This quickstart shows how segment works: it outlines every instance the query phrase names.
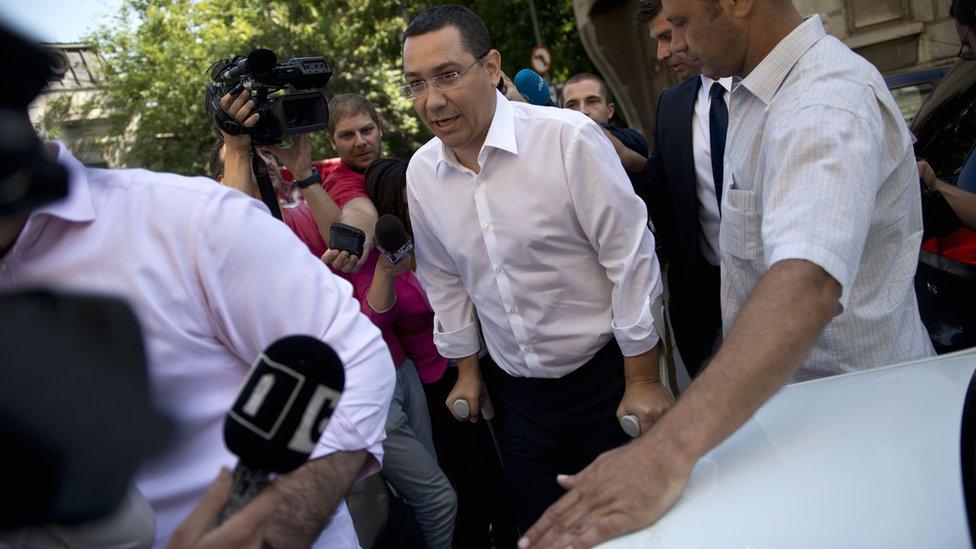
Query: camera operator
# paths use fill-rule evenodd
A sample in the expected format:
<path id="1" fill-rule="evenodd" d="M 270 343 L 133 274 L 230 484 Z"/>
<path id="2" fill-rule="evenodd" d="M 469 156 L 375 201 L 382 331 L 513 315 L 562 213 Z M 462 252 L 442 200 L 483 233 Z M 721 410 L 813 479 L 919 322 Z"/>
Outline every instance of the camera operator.
<path id="1" fill-rule="evenodd" d="M 308 133 L 294 136 L 291 146 L 284 148 L 272 145 L 258 148 L 257 153 L 266 166 L 273 185 L 277 188 L 283 181 L 276 157 L 282 161 L 287 169 L 291 172 L 304 200 L 294 207 L 281 208 L 282 219 L 316 257 L 320 257 L 328 250 L 329 228 L 333 222 L 340 221 L 342 214 L 340 208 L 321 185 L 322 181 L 312 164 Z M 251 167 L 251 139 L 247 134 L 231 135 L 221 131 L 221 137 L 211 153 L 210 165 L 211 177 L 256 199 L 261 199 L 256 180 Z M 221 104 L 232 117 L 243 123 L 245 127 L 252 127 L 260 116 L 252 111 L 253 107 L 248 90 L 235 97 L 228 94 L 221 99 Z"/>
<path id="2" fill-rule="evenodd" d="M 377 217 L 375 207 L 366 195 L 362 181 L 365 168 L 380 155 L 382 133 L 375 110 L 364 98 L 350 94 L 336 97 L 330 104 L 329 139 L 340 156 L 340 166 L 324 183 L 312 166 L 307 134 L 296 136 L 290 147 L 264 146 L 257 148 L 273 180 L 280 179 L 279 166 L 262 153 L 272 153 L 292 172 L 306 202 L 295 207 L 282 209 L 283 219 L 317 257 L 321 257 L 333 269 L 342 273 L 356 273 L 368 257 L 373 243 L 373 234 Z M 231 135 L 221 131 L 225 143 L 221 182 L 260 200 L 260 196 L 251 166 L 251 139 L 247 134 Z M 331 223 L 338 221 L 362 230 L 366 237 L 362 257 L 338 249 L 328 249 Z M 247 127 L 253 127 L 260 119 L 246 90 L 235 96 L 228 94 L 221 98 L 221 105 L 230 116 Z"/>

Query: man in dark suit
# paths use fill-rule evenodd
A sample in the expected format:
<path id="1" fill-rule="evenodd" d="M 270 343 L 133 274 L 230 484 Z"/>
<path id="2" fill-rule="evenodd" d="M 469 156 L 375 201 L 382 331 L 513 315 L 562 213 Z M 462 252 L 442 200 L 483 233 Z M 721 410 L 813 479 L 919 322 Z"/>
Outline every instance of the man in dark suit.
<path id="1" fill-rule="evenodd" d="M 637 23 L 648 28 L 650 35 L 658 42 L 657 59 L 670 65 L 684 81 L 665 90 L 659 99 L 654 132 L 654 143 L 645 171 L 645 183 L 639 194 L 644 198 L 668 263 L 669 309 L 678 349 L 689 374 L 694 377 L 712 355 L 721 334 L 721 315 L 719 299 L 719 233 L 721 195 L 725 178 L 723 160 L 728 119 L 728 100 L 732 79 L 713 80 L 701 74 L 700 61 L 691 52 L 673 52 L 670 47 L 671 27 L 662 11 L 662 0 L 641 0 L 636 16 Z"/>

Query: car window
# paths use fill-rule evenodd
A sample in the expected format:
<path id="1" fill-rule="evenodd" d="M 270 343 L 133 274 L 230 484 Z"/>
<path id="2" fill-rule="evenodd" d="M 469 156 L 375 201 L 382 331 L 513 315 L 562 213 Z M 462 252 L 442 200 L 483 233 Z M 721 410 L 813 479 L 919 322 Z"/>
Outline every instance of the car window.
<path id="1" fill-rule="evenodd" d="M 896 88 L 890 90 L 907 124 L 911 124 L 919 111 L 926 98 L 932 93 L 933 85 L 927 82 L 925 83 L 908 85 Z"/>
<path id="2" fill-rule="evenodd" d="M 927 159 L 939 177 L 954 181 L 958 179 L 964 167 L 968 167 L 971 162 L 972 153 L 976 140 L 976 93 L 969 93 L 967 100 L 961 104 L 959 110 L 951 109 L 944 113 L 942 123 L 931 135 L 919 156 Z M 976 182 L 958 180 L 968 190 L 976 189 Z"/>

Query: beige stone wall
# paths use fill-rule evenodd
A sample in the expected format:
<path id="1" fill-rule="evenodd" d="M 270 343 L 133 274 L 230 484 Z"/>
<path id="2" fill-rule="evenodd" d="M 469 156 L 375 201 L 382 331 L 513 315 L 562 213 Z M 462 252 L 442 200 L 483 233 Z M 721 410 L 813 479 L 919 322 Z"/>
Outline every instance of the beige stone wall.
<path id="1" fill-rule="evenodd" d="M 829 32 L 876 65 L 885 76 L 953 64 L 959 49 L 959 41 L 953 21 L 948 15 L 950 0 L 792 0 L 803 15 L 820 14 Z M 646 30 L 635 27 L 632 19 L 638 0 L 572 0 L 581 40 L 594 63 L 606 78 L 617 100 L 617 107 L 630 126 L 642 131 L 649 139 L 658 97 L 665 88 L 677 82 L 676 75 L 655 60 L 656 43 L 648 36 Z"/>
<path id="2" fill-rule="evenodd" d="M 953 23 L 948 14 L 950 0 L 793 0 L 796 7 L 805 15 L 819 13 L 824 21 L 828 32 L 844 41 L 847 45 L 876 65 L 883 74 L 888 75 L 950 64 L 955 60 L 959 47 L 959 40 Z"/>
<path id="3" fill-rule="evenodd" d="M 100 110 L 91 104 L 99 90 L 101 78 L 101 61 L 89 45 L 77 43 L 59 43 L 55 44 L 42 44 L 56 56 L 55 74 L 49 81 L 47 86 L 29 107 L 29 115 L 37 130 L 46 138 L 52 138 L 63 142 L 76 158 L 86 165 L 100 167 L 121 167 L 122 140 L 113 133 L 108 119 L 111 113 Z M 51 111 L 51 116 L 45 116 L 53 105 L 58 105 L 56 110 Z"/>

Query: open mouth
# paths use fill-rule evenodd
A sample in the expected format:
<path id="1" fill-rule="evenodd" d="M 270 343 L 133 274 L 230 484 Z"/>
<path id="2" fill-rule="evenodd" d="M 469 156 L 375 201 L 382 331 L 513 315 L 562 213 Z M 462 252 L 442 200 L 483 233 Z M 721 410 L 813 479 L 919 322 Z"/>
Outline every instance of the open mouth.
<path id="1" fill-rule="evenodd" d="M 451 128 L 460 116 L 454 116 L 454 117 L 437 120 L 433 122 L 434 127 L 440 130 L 446 130 Z"/>

